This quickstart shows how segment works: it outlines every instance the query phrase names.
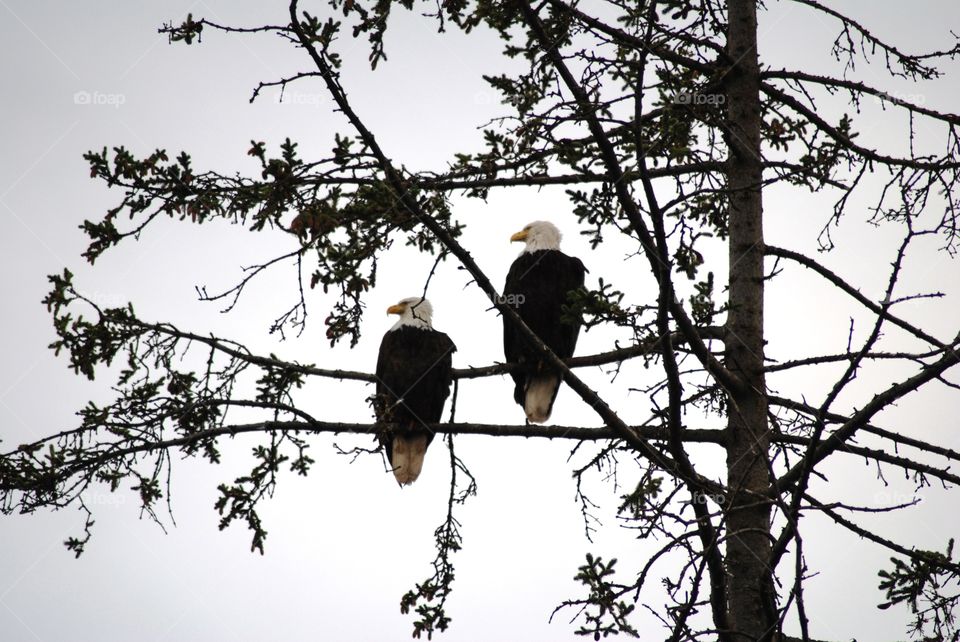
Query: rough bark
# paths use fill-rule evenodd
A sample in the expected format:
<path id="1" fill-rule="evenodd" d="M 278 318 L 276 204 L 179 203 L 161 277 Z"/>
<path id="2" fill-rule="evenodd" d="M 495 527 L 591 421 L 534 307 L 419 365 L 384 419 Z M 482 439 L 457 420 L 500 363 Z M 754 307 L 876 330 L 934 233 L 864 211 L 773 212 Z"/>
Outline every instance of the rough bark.
<path id="1" fill-rule="evenodd" d="M 733 64 L 724 77 L 727 111 L 729 214 L 729 311 L 727 324 L 728 338 L 725 351 L 726 366 L 745 383 L 743 387 L 729 391 L 727 468 L 730 494 L 726 519 L 726 558 L 729 577 L 728 621 L 737 640 L 770 640 L 776 619 L 772 590 L 772 573 L 768 565 L 770 550 L 770 504 L 760 499 L 770 487 L 768 467 L 769 437 L 763 366 L 764 346 L 764 291 L 763 268 L 764 247 L 762 221 L 759 74 L 757 46 L 757 17 L 755 0 L 728 0 L 727 52 Z"/>

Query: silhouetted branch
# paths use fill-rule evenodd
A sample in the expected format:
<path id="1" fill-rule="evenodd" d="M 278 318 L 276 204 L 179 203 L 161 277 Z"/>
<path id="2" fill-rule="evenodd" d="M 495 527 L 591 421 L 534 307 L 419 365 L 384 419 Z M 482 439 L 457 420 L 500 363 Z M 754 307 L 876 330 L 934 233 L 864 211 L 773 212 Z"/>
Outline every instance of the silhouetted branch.
<path id="1" fill-rule="evenodd" d="M 833 272 L 812 259 L 796 252 L 767 244 L 764 251 L 769 255 L 789 259 L 816 272 L 877 315 L 906 330 L 915 336 L 941 349 L 945 347 L 944 343 L 908 322 L 894 315 L 869 299 Z"/>
<path id="2" fill-rule="evenodd" d="M 948 369 L 960 362 L 956 349 L 960 344 L 960 334 L 949 347 L 945 348 L 943 356 L 935 362 L 921 369 L 918 373 L 901 383 L 895 384 L 877 394 L 860 410 L 852 414 L 848 421 L 824 440 L 822 444 L 812 453 L 808 455 L 813 464 L 818 463 L 840 448 L 844 442 L 867 424 L 874 415 L 901 398 L 916 390 L 925 383 L 936 378 Z M 778 494 L 787 490 L 800 478 L 804 463 L 794 466 L 777 481 L 770 494 Z"/>

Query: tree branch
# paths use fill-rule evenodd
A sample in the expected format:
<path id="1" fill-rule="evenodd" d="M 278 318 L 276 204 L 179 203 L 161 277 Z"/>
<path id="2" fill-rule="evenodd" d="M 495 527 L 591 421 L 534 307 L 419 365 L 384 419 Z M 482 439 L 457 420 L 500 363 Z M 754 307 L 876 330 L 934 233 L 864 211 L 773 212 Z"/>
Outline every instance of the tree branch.
<path id="1" fill-rule="evenodd" d="M 946 347 L 944 343 L 908 322 L 894 315 L 869 299 L 830 270 L 824 267 L 814 260 L 796 252 L 767 244 L 765 251 L 768 255 L 789 259 L 802 265 L 814 271 L 859 302 L 880 317 L 906 330 L 915 336 L 942 350 Z"/>
<path id="2" fill-rule="evenodd" d="M 937 377 L 960 361 L 956 348 L 960 343 L 960 334 L 950 346 L 946 347 L 942 357 L 902 383 L 892 385 L 882 392 L 874 396 L 866 406 L 851 416 L 840 428 L 824 439 L 822 444 L 813 452 L 809 454 L 810 466 L 814 466 L 838 449 L 860 429 L 866 425 L 874 415 L 901 398 L 914 391 L 927 382 Z M 777 481 L 771 490 L 771 496 L 776 496 L 792 487 L 800 478 L 805 463 L 801 462 L 794 466 Z"/>

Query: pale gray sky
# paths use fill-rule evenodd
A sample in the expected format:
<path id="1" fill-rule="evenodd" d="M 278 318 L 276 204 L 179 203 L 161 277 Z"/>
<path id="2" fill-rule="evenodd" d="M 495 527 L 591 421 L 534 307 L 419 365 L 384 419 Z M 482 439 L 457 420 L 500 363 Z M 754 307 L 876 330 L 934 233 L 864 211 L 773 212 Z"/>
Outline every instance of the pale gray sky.
<path id="1" fill-rule="evenodd" d="M 139 242 L 107 253 L 92 270 L 79 256 L 86 244 L 78 226 L 114 205 L 119 197 L 88 177 L 83 151 L 123 145 L 140 155 L 159 147 L 190 152 L 198 168 L 255 173 L 258 167 L 245 153 L 252 138 L 275 147 L 286 135 L 298 141 L 305 159 L 327 154 L 335 131 L 348 131 L 318 84 L 298 84 L 279 105 L 270 92 L 252 106 L 247 101 L 255 84 L 307 67 L 303 56 L 274 37 L 204 34 L 202 46 L 169 46 L 156 28 L 188 13 L 242 26 L 286 21 L 286 3 L 167 2 L 162 5 L 115 1 L 63 3 L 0 0 L 0 72 L 5 119 L 0 120 L 0 244 L 5 366 L 0 369 L 0 435 L 5 449 L 75 424 L 74 412 L 89 399 L 109 400 L 109 372 L 92 384 L 75 376 L 46 348 L 54 334 L 41 300 L 47 290 L 46 275 L 70 267 L 81 290 L 109 306 L 132 300 L 140 316 L 248 341 L 253 350 L 322 365 L 372 370 L 381 334 L 393 323 L 381 311 L 399 299 L 419 292 L 432 261 L 400 248 L 383 262 L 359 347 L 329 349 L 323 335 L 326 300 L 310 293 L 311 324 L 301 337 L 279 344 L 265 334 L 268 324 L 296 292 L 292 270 L 281 269 L 255 286 L 229 317 L 195 300 L 193 285 L 230 286 L 244 266 L 290 247 L 291 239 L 216 223 L 199 228 L 165 221 Z M 448 472 L 443 445 L 433 445 L 418 483 L 400 492 L 375 456 L 349 463 L 329 446 L 369 445 L 369 439 L 314 437 L 316 466 L 308 479 L 287 476 L 262 512 L 268 533 L 265 556 L 249 553 L 249 534 L 239 526 L 217 532 L 216 485 L 246 471 L 251 438 L 226 446 L 223 466 L 177 461 L 174 478 L 174 526 L 165 533 L 139 515 L 131 492 L 89 494 L 97 522 L 87 552 L 76 561 L 61 542 L 81 529 L 82 517 L 75 510 L 2 518 L 0 564 L 0 637 L 9 641 L 113 640 L 406 639 L 411 619 L 398 613 L 401 594 L 429 575 L 434 530 L 444 517 Z M 552 608 L 565 598 L 581 595 L 571 579 L 587 551 L 620 558 L 624 571 L 638 568 L 656 547 L 615 528 L 614 500 L 601 502 L 606 525 L 592 545 L 585 540 L 567 456 L 570 445 L 528 439 L 458 438 L 458 451 L 478 479 L 480 493 L 461 510 L 465 548 L 456 557 L 457 581 L 447 610 L 454 620 L 445 640 L 572 640 L 569 612 L 546 624 Z M 365 44 L 344 44 L 344 83 L 355 106 L 392 157 L 412 169 L 442 168 L 455 152 L 479 149 L 481 125 L 498 111 L 497 98 L 478 75 L 504 69 L 495 39 L 436 33 L 431 23 L 400 13 L 387 41 L 390 60 L 373 73 L 366 66 Z M 889 555 L 812 520 L 805 537 L 810 567 L 821 574 L 810 581 L 807 598 L 812 633 L 821 639 L 901 639 L 907 614 L 902 610 L 879 611 L 876 571 Z M 623 261 L 629 246 L 612 241 L 595 253 L 579 238 L 569 203 L 560 190 L 493 192 L 487 203 L 456 199 L 455 215 L 469 225 L 464 242 L 498 285 L 517 251 L 506 239 L 530 219 L 551 218 L 566 232 L 564 249 L 586 261 L 593 279 L 607 275 L 638 300 L 652 300 L 653 286 L 642 261 Z M 779 359 L 844 348 L 849 317 L 861 313 L 809 275 L 791 267 L 768 291 L 769 355 Z M 500 358 L 500 322 L 477 289 L 451 263 L 439 272 L 431 289 L 436 324 L 458 343 L 457 365 L 484 365 Z M 909 50 L 948 47 L 950 29 L 960 32 L 960 8 L 951 0 L 910 3 L 878 0 L 843 4 L 878 34 Z M 827 48 L 836 26 L 789 2 L 780 2 L 761 17 L 761 53 L 770 65 L 831 72 Z M 870 295 L 880 293 L 897 231 L 867 227 L 855 207 L 836 233 L 840 250 L 820 258 Z M 932 243 L 912 254 L 904 291 L 940 289 L 954 296 L 945 303 L 918 303 L 905 314 L 944 339 L 957 333 L 958 263 L 934 252 Z M 828 201 L 778 187 L 765 194 L 768 241 L 813 254 L 817 232 L 827 218 Z M 958 449 L 957 396 L 941 385 L 883 414 L 879 422 Z M 930 489 L 920 507 L 901 517 L 876 518 L 883 532 L 903 542 L 940 549 L 960 524 L 952 502 Z M 826 467 L 831 482 L 816 487 L 821 496 L 877 504 L 912 495 L 893 471 L 889 489 L 874 483 L 872 469 L 856 458 L 837 458 Z M 366 385 L 311 381 L 301 398 L 305 408 L 324 420 L 369 420 Z M 505 378 L 463 383 L 458 418 L 499 424 L 522 421 Z M 651 372 L 631 363 L 613 386 L 599 369 L 580 373 L 606 394 L 625 419 L 643 420 L 649 402 L 625 389 L 651 382 Z M 937 85 L 911 86 L 860 65 L 860 77 L 938 108 L 958 110 L 957 66 Z M 870 143 L 901 151 L 905 118 L 868 104 L 855 127 Z M 557 423 L 597 425 L 596 416 L 568 391 L 563 391 L 553 414 Z M 782 375 L 769 383 L 786 395 L 816 399 L 830 380 Z M 875 368 L 861 377 L 843 408 L 855 407 L 875 387 L 903 377 L 905 370 Z M 612 336 L 595 331 L 582 336 L 578 354 L 608 349 Z M 655 619 L 641 612 L 636 621 L 646 640 L 664 636 Z M 701 465 L 720 471 L 721 451 L 696 450 Z M 617 494 L 594 478 L 594 500 Z M 651 584 L 642 601 L 659 607 L 658 585 Z M 940 144 L 942 131 L 926 128 L 927 143 Z"/>

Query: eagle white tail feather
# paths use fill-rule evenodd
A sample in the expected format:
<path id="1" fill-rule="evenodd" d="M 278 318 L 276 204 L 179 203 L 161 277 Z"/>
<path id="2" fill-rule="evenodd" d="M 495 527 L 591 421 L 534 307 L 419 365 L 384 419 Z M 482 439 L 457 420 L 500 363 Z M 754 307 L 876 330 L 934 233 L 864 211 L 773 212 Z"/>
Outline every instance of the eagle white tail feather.
<path id="1" fill-rule="evenodd" d="M 527 381 L 524 408 L 528 421 L 535 423 L 544 423 L 549 419 L 556 394 L 561 379 L 556 375 L 541 375 L 532 377 Z"/>
<path id="2" fill-rule="evenodd" d="M 427 446 L 427 435 L 418 435 L 407 437 L 399 435 L 394 438 L 392 448 L 392 462 L 395 478 L 400 485 L 408 485 L 414 482 L 421 472 Z"/>

